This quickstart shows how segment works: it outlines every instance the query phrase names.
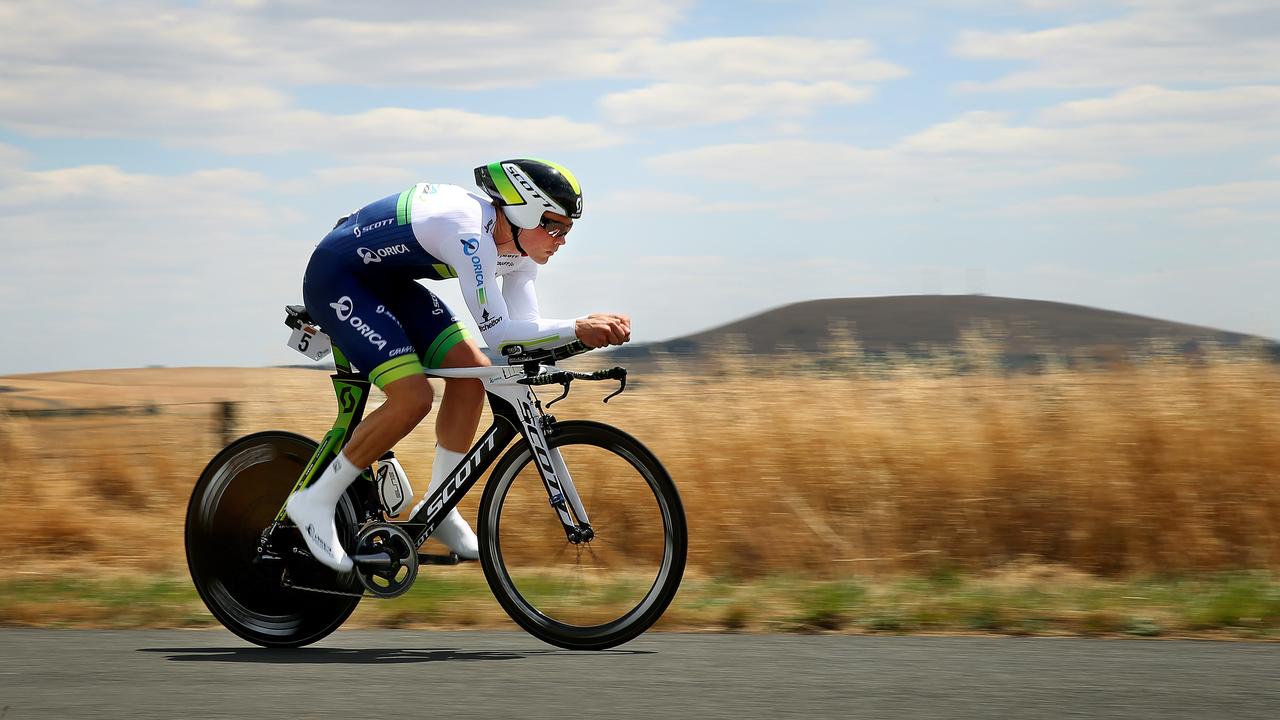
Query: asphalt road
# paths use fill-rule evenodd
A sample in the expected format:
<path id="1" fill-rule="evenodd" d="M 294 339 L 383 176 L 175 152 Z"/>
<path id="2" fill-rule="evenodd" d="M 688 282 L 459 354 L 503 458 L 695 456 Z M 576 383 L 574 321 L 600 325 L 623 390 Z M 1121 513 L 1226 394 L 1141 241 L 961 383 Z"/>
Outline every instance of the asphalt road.
<path id="1" fill-rule="evenodd" d="M 441 718 L 826 718 L 1186 718 L 1280 718 L 1280 644 L 1219 642 L 952 637 L 746 636 L 651 633 L 619 649 L 598 653 L 560 651 L 519 633 L 459 632 L 340 631 L 314 647 L 286 652 L 250 646 L 224 631 L 144 631 L 0 630 L 0 720 L 99 718 L 294 718 L 403 716 Z"/>

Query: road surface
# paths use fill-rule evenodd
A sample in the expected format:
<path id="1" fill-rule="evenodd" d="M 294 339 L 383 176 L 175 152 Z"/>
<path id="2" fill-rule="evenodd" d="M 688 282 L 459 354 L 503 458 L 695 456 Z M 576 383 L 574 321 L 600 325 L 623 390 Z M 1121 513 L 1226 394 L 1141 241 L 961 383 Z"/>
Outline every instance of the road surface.
<path id="1" fill-rule="evenodd" d="M 1280 718 L 1280 644 L 1230 642 L 971 637 L 775 636 L 651 633 L 617 650 L 595 653 L 560 651 L 519 633 L 469 632 L 339 631 L 316 646 L 299 650 L 264 650 L 222 631 L 101 631 L 0 629 L 0 716 L 1 720 L 104 718 L 370 718 L 385 714 L 432 718 L 786 718 L 1160 718 Z"/>

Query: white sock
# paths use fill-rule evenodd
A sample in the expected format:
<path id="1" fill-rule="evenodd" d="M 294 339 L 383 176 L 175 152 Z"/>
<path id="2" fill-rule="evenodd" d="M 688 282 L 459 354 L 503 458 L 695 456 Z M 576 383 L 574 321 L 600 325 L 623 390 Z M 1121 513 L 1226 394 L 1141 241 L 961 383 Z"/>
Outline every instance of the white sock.
<path id="1" fill-rule="evenodd" d="M 286 513 L 300 529 L 310 551 L 322 563 L 336 570 L 345 571 L 352 567 L 352 562 L 341 545 L 336 526 L 336 504 L 346 489 L 360 475 L 360 469 L 352 464 L 344 453 L 340 453 L 313 484 L 292 496 L 286 506 Z"/>
<path id="2" fill-rule="evenodd" d="M 428 495 L 441 485 L 449 474 L 462 460 L 465 454 L 449 450 L 437 444 L 435 451 L 435 455 L 432 467 L 432 477 L 427 491 Z"/>
<path id="3" fill-rule="evenodd" d="M 350 484 L 359 476 L 361 469 L 355 466 L 345 455 L 343 450 L 330 464 L 315 483 L 307 488 L 315 492 L 315 502 L 323 501 L 336 507 L 337 502 Z"/>
<path id="4" fill-rule="evenodd" d="M 463 559 L 478 559 L 478 541 L 475 534 L 455 506 L 438 525 L 433 535 Z M 466 454 L 449 450 L 437 444 L 432 469 L 432 478 L 427 491 L 427 497 L 441 485 L 463 459 Z"/>

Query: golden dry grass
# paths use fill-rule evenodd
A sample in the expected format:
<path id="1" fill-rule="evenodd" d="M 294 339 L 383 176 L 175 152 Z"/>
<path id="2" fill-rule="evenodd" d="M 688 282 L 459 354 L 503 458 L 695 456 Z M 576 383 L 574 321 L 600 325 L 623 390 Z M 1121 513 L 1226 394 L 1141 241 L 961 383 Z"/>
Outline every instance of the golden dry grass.
<path id="1" fill-rule="evenodd" d="M 716 373 L 687 376 L 671 371 L 635 378 L 629 391 L 606 406 L 597 403 L 608 385 L 577 384 L 570 399 L 552 409 L 559 418 L 588 417 L 615 424 L 636 436 L 662 458 L 681 490 L 690 522 L 690 578 L 741 578 L 785 573 L 831 578 L 951 569 L 979 571 L 1033 558 L 1093 574 L 1171 573 L 1244 568 L 1280 570 L 1280 367 L 1241 355 L 1169 356 L 1106 368 L 1052 368 L 1038 374 L 1006 375 L 975 345 L 958 375 L 952 363 L 869 362 L 853 348 L 824 359 L 824 366 L 727 360 Z M 204 463 L 221 445 L 217 407 L 202 400 L 237 400 L 237 433 L 280 427 L 318 438 L 332 421 L 334 405 L 326 374 L 304 370 L 152 369 L 0 378 L 0 408 L 105 405 L 158 405 L 157 413 L 53 418 L 0 414 L 0 573 L 183 573 L 182 522 L 190 490 Z M 419 491 L 425 486 L 434 438 L 430 420 L 396 449 Z M 478 491 L 463 501 L 462 511 L 474 519 Z"/>

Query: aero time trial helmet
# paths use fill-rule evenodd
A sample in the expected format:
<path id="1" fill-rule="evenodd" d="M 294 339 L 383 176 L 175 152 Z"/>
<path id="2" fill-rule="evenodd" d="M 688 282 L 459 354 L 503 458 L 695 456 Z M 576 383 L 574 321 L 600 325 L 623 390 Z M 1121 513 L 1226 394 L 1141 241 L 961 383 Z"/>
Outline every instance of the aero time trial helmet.
<path id="1" fill-rule="evenodd" d="M 544 160 L 523 158 L 495 162 L 475 168 L 474 172 L 477 185 L 481 188 L 500 206 L 511 223 L 520 229 L 531 229 L 538 226 L 544 212 L 549 211 L 575 219 L 580 218 L 582 213 L 582 196 L 580 186 L 575 176 L 564 166 Z"/>

